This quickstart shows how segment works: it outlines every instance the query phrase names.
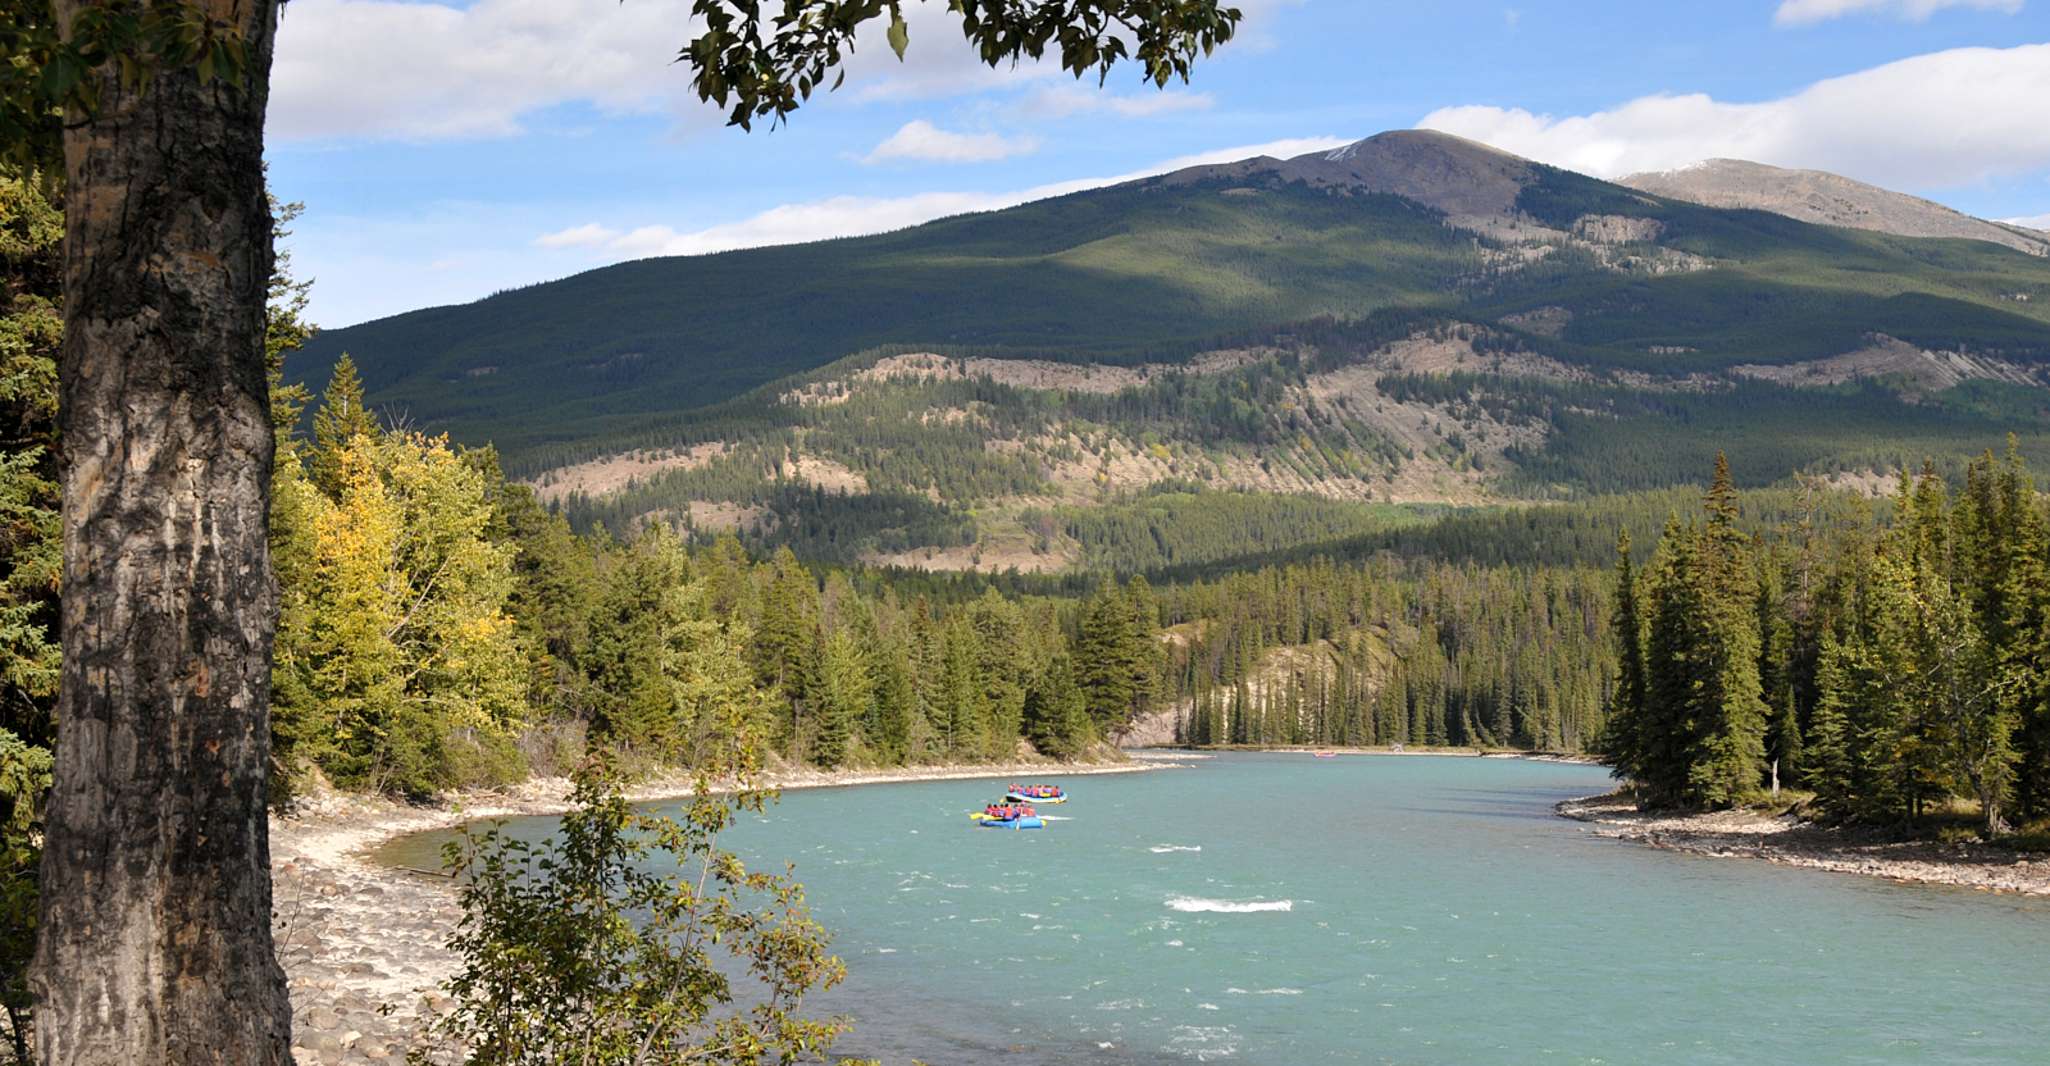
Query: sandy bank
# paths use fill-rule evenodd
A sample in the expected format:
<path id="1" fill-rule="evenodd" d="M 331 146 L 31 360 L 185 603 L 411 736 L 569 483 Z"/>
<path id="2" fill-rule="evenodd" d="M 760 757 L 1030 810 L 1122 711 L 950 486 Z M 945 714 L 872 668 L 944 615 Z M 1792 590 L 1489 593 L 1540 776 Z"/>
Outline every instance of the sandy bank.
<path id="1" fill-rule="evenodd" d="M 2050 896 L 2050 855 L 2025 853 L 1974 843 L 1943 844 L 1927 841 L 1900 841 L 1812 823 L 1790 815 L 1775 817 L 1744 810 L 1686 814 L 1642 813 L 1628 800 L 1613 793 L 1561 802 L 1556 808 L 1560 815 L 1592 824 L 1594 833 L 1662 848 L 1711 856 L 1755 858 L 1786 865 L 1879 877 L 1904 882 Z"/>
<path id="2" fill-rule="evenodd" d="M 447 878 L 381 866 L 368 853 L 392 838 L 488 818 L 562 813 L 566 809 L 570 786 L 565 779 L 544 777 L 503 792 L 466 793 L 432 805 L 406 805 L 383 798 L 331 793 L 310 797 L 292 815 L 272 818 L 271 839 L 274 886 L 274 932 L 293 1002 L 295 1057 L 300 1064 L 371 1066 L 400 1063 L 424 1024 L 448 1003 L 439 990 L 457 963 L 442 945 L 460 917 Z M 783 767 L 769 781 L 782 790 L 929 780 L 1051 778 L 1158 770 L 1173 762 L 1148 761 L 1067 765 L 1044 762 L 836 771 Z M 653 780 L 633 790 L 635 799 L 651 801 L 690 794 L 692 781 L 683 777 Z"/>

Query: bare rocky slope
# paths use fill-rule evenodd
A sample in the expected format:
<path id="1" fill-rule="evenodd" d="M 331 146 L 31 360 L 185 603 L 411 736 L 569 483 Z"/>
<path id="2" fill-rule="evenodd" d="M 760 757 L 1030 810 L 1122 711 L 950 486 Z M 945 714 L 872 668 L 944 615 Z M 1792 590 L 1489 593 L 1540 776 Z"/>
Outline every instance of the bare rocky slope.
<path id="1" fill-rule="evenodd" d="M 1999 244 L 2036 256 L 2050 255 L 2050 234 L 1973 217 L 1929 200 L 1877 187 L 1828 172 L 1781 168 L 1743 160 L 1713 159 L 1675 170 L 1635 174 L 1621 179 L 1619 183 L 1645 192 L 1713 207 L 1763 210 L 1807 222 L 1917 237 L 1974 239 Z"/>
<path id="2" fill-rule="evenodd" d="M 1302 181 L 1310 186 L 1399 196 L 1444 212 L 1452 221 L 1509 219 L 1515 215 L 1517 198 L 1536 175 L 1531 161 L 1470 140 L 1431 130 L 1402 130 L 1385 132 L 1333 150 L 1311 153 L 1284 160 L 1265 156 L 1232 163 L 1193 167 L 1165 176 L 1162 183 L 1175 185 L 1268 174 L 1285 181 Z"/>

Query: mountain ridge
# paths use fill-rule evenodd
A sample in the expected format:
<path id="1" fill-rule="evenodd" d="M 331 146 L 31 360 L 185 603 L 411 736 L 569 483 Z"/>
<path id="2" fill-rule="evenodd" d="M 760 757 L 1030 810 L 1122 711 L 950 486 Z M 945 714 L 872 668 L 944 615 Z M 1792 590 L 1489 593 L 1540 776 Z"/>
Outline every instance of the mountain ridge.
<path id="1" fill-rule="evenodd" d="M 510 468 L 523 474 L 677 440 L 712 406 L 866 349 L 905 344 L 948 355 L 1125 365 L 1178 363 L 1294 321 L 1454 313 L 1567 365 L 1679 376 L 1737 365 L 1795 365 L 1866 350 L 1878 334 L 1927 351 L 1955 351 L 2022 363 L 2050 360 L 2050 262 L 1982 241 L 1931 240 L 1811 224 L 1758 210 L 1709 207 L 1564 171 L 1436 131 L 1389 131 L 1327 152 L 1208 165 L 870 237 L 622 263 L 462 305 L 429 309 L 318 335 L 287 369 L 318 387 L 338 354 L 350 351 L 378 408 L 469 443 L 496 442 Z"/>
<path id="2" fill-rule="evenodd" d="M 1637 173 L 1618 179 L 1618 184 L 1660 195 L 1716 207 L 1761 209 L 1809 222 L 1878 231 L 1901 236 L 1983 240 L 2037 256 L 2050 255 L 2050 235 L 1972 216 L 1935 202 L 1824 171 L 1783 168 L 1743 160 L 1714 158 L 1669 171 Z"/>

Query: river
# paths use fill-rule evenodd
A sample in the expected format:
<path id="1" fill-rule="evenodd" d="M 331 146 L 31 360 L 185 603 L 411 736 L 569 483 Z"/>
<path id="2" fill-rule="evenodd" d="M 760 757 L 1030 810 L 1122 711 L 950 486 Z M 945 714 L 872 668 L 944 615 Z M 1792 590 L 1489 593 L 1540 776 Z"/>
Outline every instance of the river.
<path id="1" fill-rule="evenodd" d="M 1132 1064 L 1197 1061 L 1248 1063 L 2050 1063 L 2050 902 L 1663 852 L 1596 836 L 1551 812 L 1558 800 L 1607 788 L 1601 768 L 1498 758 L 1271 755 L 1222 755 L 1189 769 L 1066 780 L 1072 796 L 1043 832 L 979 830 L 964 816 L 997 793 L 1001 782 L 945 781 L 796 791 L 726 841 L 754 861 L 792 860 L 850 972 L 846 984 L 807 1006 L 854 1019 L 838 1051 L 897 1063 Z M 431 864 L 435 836 L 398 841 L 386 853 L 396 861 Z M 545 833 L 548 820 L 532 819 L 520 831 Z"/>

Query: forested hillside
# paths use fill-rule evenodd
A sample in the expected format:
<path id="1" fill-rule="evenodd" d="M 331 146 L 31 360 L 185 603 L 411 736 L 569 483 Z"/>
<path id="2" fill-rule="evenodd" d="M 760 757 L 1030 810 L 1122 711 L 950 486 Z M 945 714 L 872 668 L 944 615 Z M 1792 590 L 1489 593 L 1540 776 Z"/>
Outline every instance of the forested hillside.
<path id="1" fill-rule="evenodd" d="M 1319 551 L 1427 524 L 1448 509 L 1501 508 L 1655 490 L 1694 482 L 1725 451 L 1749 487 L 1809 474 L 1844 486 L 1871 485 L 1875 474 L 1930 458 L 1954 473 L 1989 440 L 2017 433 L 2026 457 L 2050 462 L 2043 434 L 2050 398 L 2035 367 L 1986 356 L 1967 358 L 1876 340 L 1850 364 L 1662 375 L 1568 364 L 1551 344 L 1452 316 L 1389 311 L 1352 322 L 1317 320 L 1250 335 L 1187 363 L 1114 366 L 891 351 L 870 352 L 707 410 L 671 435 L 642 438 L 635 450 L 583 459 L 568 451 L 529 480 L 580 529 L 661 522 L 702 536 L 731 531 L 761 551 L 788 545 L 804 558 L 984 572 L 1181 572 L 1294 551 Z"/>
<path id="2" fill-rule="evenodd" d="M 1546 167 L 1442 134 L 1403 130 L 1325 154 L 1206 167 L 865 238 L 620 264 L 460 306 L 423 310 L 318 336 L 293 363 L 293 374 L 320 386 L 341 353 L 353 354 L 375 407 L 470 444 L 494 441 L 516 471 L 568 450 L 591 455 L 684 434 L 682 414 L 882 344 L 957 354 L 1127 364 L 1185 362 L 1235 334 L 1327 314 L 1350 319 L 1393 308 L 1459 314 L 1574 365 L 1663 374 L 1821 360 L 1870 348 L 1872 337 L 2033 365 L 2050 353 L 2050 261 L 1996 244 L 1823 227 L 1764 212 L 1703 207 Z"/>

